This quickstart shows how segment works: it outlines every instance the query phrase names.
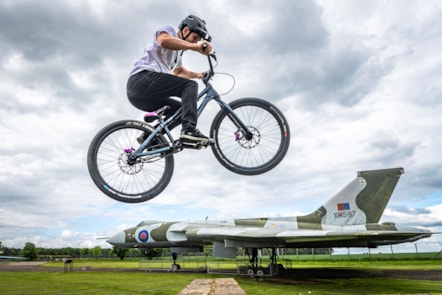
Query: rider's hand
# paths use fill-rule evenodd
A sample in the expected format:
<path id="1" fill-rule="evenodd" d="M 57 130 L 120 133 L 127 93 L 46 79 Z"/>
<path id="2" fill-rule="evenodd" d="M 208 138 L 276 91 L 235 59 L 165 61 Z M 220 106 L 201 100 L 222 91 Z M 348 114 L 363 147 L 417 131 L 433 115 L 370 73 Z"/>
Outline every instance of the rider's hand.
<path id="1" fill-rule="evenodd" d="M 199 52 L 204 55 L 208 56 L 212 50 L 212 48 L 211 44 L 207 41 L 206 42 L 205 40 L 199 43 L 198 42 L 199 49 L 198 47 L 198 52 Z"/>
<path id="2" fill-rule="evenodd" d="M 196 78 L 199 79 L 203 79 L 205 76 L 206 72 L 201 72 L 203 73 L 196 73 Z"/>

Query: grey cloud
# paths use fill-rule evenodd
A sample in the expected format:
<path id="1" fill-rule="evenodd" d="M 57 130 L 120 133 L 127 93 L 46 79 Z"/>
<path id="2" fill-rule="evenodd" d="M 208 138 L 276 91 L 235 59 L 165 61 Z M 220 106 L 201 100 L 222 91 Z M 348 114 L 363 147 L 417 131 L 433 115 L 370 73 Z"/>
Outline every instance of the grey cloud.
<path id="1" fill-rule="evenodd" d="M 2 102 L 0 112 L 2 143 L 0 150 L 2 166 L 0 201 L 11 212 L 18 212 L 23 218 L 42 226 L 33 232 L 15 228 L 7 233 L 10 241 L 18 231 L 27 236 L 45 235 L 45 228 L 61 228 L 60 223 L 71 229 L 79 224 L 75 221 L 79 215 L 86 220 L 92 215 L 97 214 L 97 227 L 114 226 L 116 216 L 124 216 L 128 224 L 146 216 L 146 209 L 154 208 L 147 216 L 165 215 L 164 206 L 155 207 L 155 202 L 173 202 L 173 209 L 180 212 L 184 203 L 198 208 L 203 216 L 206 209 L 198 201 L 209 195 L 222 203 L 225 199 L 237 201 L 235 210 L 253 216 L 273 205 L 302 211 L 309 196 L 328 198 L 355 176 L 355 171 L 372 167 L 379 168 L 405 164 L 406 172 L 395 193 L 398 202 L 415 200 L 417 191 L 420 195 L 442 188 L 439 158 L 423 163 L 416 155 L 421 143 L 419 139 L 393 135 L 391 128 L 375 124 L 354 152 L 360 156 L 350 161 L 339 152 L 350 138 L 342 138 L 338 131 L 335 140 L 321 137 L 328 127 L 346 130 L 353 122 L 360 123 L 370 119 L 373 110 L 369 108 L 352 112 L 352 108 L 359 105 L 367 95 L 375 94 L 380 82 L 392 71 L 396 71 L 404 60 L 413 65 L 420 63 L 419 48 L 410 46 L 407 57 L 400 51 L 398 56 L 384 58 L 381 46 L 370 46 L 371 37 L 345 34 L 338 40 L 331 34 L 333 22 L 324 22 L 324 7 L 313 1 L 223 1 L 222 5 L 201 0 L 164 2 L 160 0 L 120 2 L 109 1 L 102 5 L 92 1 L 0 1 L 0 97 Z M 138 214 L 127 214 L 127 207 L 109 200 L 92 185 L 86 169 L 85 155 L 95 127 L 95 113 L 104 112 L 108 114 L 101 126 L 111 121 L 125 118 L 124 107 L 131 108 L 125 99 L 125 80 L 132 63 L 141 55 L 144 45 L 160 25 L 177 26 L 182 17 L 192 12 L 206 19 L 220 62 L 219 70 L 235 74 L 238 87 L 227 97 L 256 96 L 272 100 L 277 106 L 284 97 L 285 114 L 290 121 L 298 123 L 296 116 L 308 118 L 309 122 L 291 125 L 292 143 L 289 154 L 280 166 L 265 175 L 247 178 L 230 173 L 218 164 L 209 150 L 177 154 L 173 180 L 164 193 L 151 203 L 140 204 Z M 415 69 L 409 69 L 410 81 L 416 78 L 414 102 L 420 106 L 430 106 L 429 119 L 441 104 L 437 99 L 441 93 L 437 78 L 437 65 L 430 71 L 424 66 L 421 75 L 415 76 Z M 416 30 L 388 27 L 390 35 L 426 47 L 430 55 L 436 45 L 430 46 L 439 32 L 438 17 L 424 25 L 417 25 Z M 239 21 L 246 17 L 264 17 L 266 21 L 254 35 L 239 26 Z M 334 118 L 335 113 L 323 113 L 325 103 L 344 106 L 341 118 Z M 6 70 L 15 53 L 22 56 L 22 69 Z M 71 74 L 84 72 L 90 88 L 77 85 Z M 63 125 L 54 114 L 66 115 L 76 123 Z M 104 215 L 106 201 L 114 207 L 112 219 Z M 29 103 L 41 96 L 50 97 L 41 103 Z M 195 181 L 195 187 L 186 194 L 189 181 Z M 204 60 L 197 59 L 192 65 L 204 67 Z M 67 205 L 73 216 L 70 220 L 65 219 Z M 95 204 L 99 214 L 89 211 L 91 204 Z M 188 179 L 190 169 L 198 179 Z M 427 130 L 438 129 L 435 122 Z M 404 125 L 404 130 L 414 118 L 410 118 Z M 277 203 L 267 195 L 279 197 Z M 229 211 L 228 204 L 224 205 L 223 212 Z M 31 97 L 23 98 L 23 90 Z M 399 78 L 396 85 L 404 86 Z M 325 117 L 315 121 L 321 113 Z"/>
<path id="2" fill-rule="evenodd" d="M 322 10 L 315 2 L 284 2 L 268 3 L 260 2 L 254 5 L 248 1 L 238 7 L 238 11 L 256 11 L 270 19 L 262 29 L 252 36 L 247 36 L 237 33 L 232 36 L 235 46 L 228 49 L 245 68 L 250 67 L 250 73 L 258 81 L 264 81 L 268 85 L 273 85 L 262 90 L 262 95 L 276 101 L 284 96 L 296 94 L 300 97 L 299 106 L 308 109 L 316 109 L 320 104 L 331 102 L 350 107 L 354 106 L 376 87 L 381 80 L 393 68 L 391 63 L 384 64 L 379 60 L 378 52 L 363 45 L 353 40 L 342 40 L 339 46 L 330 44 L 330 35 L 322 19 Z M 264 60 L 255 60 L 257 53 L 262 56 Z M 233 26 L 225 30 L 231 31 Z M 241 44 L 246 44 L 242 49 Z"/>
<path id="3" fill-rule="evenodd" d="M 413 171 L 413 175 L 409 181 L 411 187 L 424 187 L 428 189 L 436 189 L 442 187 L 442 170 L 438 162 L 433 162 L 435 163 L 430 163 L 425 165 L 421 165 L 416 171 Z"/>
<path id="4" fill-rule="evenodd" d="M 314 2 L 306 2 L 291 1 L 287 2 L 275 2 L 281 7 L 275 8 L 272 20 L 268 25 L 268 31 L 262 37 L 261 41 L 265 40 L 271 47 L 268 54 L 292 54 L 301 52 L 306 53 L 320 49 L 327 45 L 329 35 L 321 18 L 322 9 Z M 267 1 L 268 4 L 276 4 Z"/>
<path id="5" fill-rule="evenodd" d="M 375 133 L 370 137 L 363 140 L 362 144 L 366 146 L 365 150 L 367 155 L 370 155 L 370 161 L 374 163 L 379 163 L 379 165 L 390 165 L 394 166 L 407 161 L 413 157 L 417 148 L 421 145 L 421 143 L 413 140 L 405 142 L 395 134 L 394 130 L 386 128 Z"/>
<path id="6" fill-rule="evenodd" d="M 32 113 L 54 111 L 54 108 L 67 107 L 84 111 L 97 96 L 105 96 L 111 98 L 124 93 L 124 81 L 118 94 L 112 86 L 120 73 L 127 74 L 133 61 L 139 57 L 145 44 L 151 37 L 155 28 L 164 21 L 161 15 L 155 12 L 165 5 L 162 1 L 147 2 L 142 1 L 105 5 L 101 13 L 96 11 L 87 3 L 82 2 L 66 3 L 55 1 L 17 1 L 12 3 L 4 4 L 0 3 L 0 50 L 3 54 L 0 59 L 2 65 L 15 56 L 20 56 L 23 60 L 20 70 L 0 73 L 0 78 L 5 81 L 19 82 L 20 88 L 14 91 L 0 90 L 0 96 L 9 98 L 6 109 Z M 16 96 L 19 89 L 33 91 L 43 90 L 58 103 L 46 105 L 46 109 L 21 102 Z M 72 77 L 72 72 L 87 72 L 89 81 L 92 87 L 85 89 L 75 84 Z M 173 19 L 172 23 L 177 25 L 183 16 L 189 12 L 178 11 L 168 14 L 167 18 Z"/>
<path id="7" fill-rule="evenodd" d="M 390 208 L 395 211 L 402 213 L 414 215 L 423 214 L 430 214 L 431 212 L 432 211 L 424 208 L 413 208 L 411 209 L 405 206 L 391 206 Z"/>
<path id="8" fill-rule="evenodd" d="M 5 28 L 0 35 L 3 51 L 8 53 L 2 57 L 9 59 L 15 54 L 23 57 L 24 62 L 20 71 L 11 72 L 3 78 L 7 81 L 12 80 L 19 81 L 21 89 L 47 89 L 47 94 L 62 98 L 66 101 L 72 100 L 70 106 L 82 106 L 73 98 L 82 97 L 87 98 L 89 95 L 74 85 L 69 75 L 69 69 L 98 67 L 102 62 L 102 55 L 99 46 L 102 42 L 100 32 L 106 32 L 103 28 L 99 28 L 87 12 L 80 14 L 49 2 L 40 3 L 36 2 L 19 2 L 9 7 L 1 7 L 0 12 L 0 27 Z M 29 106 L 15 101 L 16 105 L 10 104 L 9 108 L 25 111 Z M 30 108 L 29 112 L 35 112 L 35 108 Z M 13 97 L 16 93 L 10 93 Z"/>

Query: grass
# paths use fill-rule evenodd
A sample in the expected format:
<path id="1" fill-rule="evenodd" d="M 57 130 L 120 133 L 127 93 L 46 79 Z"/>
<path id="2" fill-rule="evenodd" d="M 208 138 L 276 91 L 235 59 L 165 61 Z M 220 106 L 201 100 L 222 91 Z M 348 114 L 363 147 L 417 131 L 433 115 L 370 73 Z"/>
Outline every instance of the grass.
<path id="1" fill-rule="evenodd" d="M 5 295 L 24 294 L 28 295 L 41 294 L 56 295 L 103 294 L 113 295 L 136 294 L 169 295 L 178 293 L 195 279 L 211 279 L 231 276 L 213 275 L 197 273 L 168 273 L 128 272 L 127 269 L 138 269 L 139 264 L 138 260 L 74 260 L 74 272 L 63 273 L 63 262 L 56 262 L 46 263 L 40 272 L 0 272 L 0 294 Z M 442 282 L 432 280 L 393 278 L 368 278 L 322 279 L 313 277 L 296 279 L 276 278 L 258 280 L 247 277 L 232 276 L 248 295 L 261 295 L 334 294 L 442 294 Z M 358 271 L 395 269 L 400 270 L 442 270 L 441 260 L 421 259 L 387 260 L 383 259 L 371 261 L 362 259 L 358 260 L 301 260 L 293 261 L 293 268 L 298 272 L 303 269 L 317 268 L 328 269 L 346 269 Z M 98 268 L 117 268 L 115 272 L 100 272 Z M 85 271 L 79 270 L 85 266 L 90 266 L 95 271 Z M 170 260 L 165 259 L 154 262 L 168 264 Z M 191 259 L 183 263 L 191 267 Z M 226 263 L 232 265 L 232 261 Z"/>
<path id="2" fill-rule="evenodd" d="M 349 268 L 378 269 L 382 269 L 389 270 L 393 269 L 400 270 L 442 270 L 442 260 L 408 260 L 404 261 L 400 260 L 390 261 L 368 261 L 362 260 L 360 261 L 306 261 L 298 262 L 291 267 L 295 269 L 302 268 Z"/>
<path id="3" fill-rule="evenodd" d="M 294 255 L 286 255 L 279 258 L 278 263 L 282 263 L 285 268 L 300 268 L 349 267 L 361 267 L 389 269 L 422 269 L 426 270 L 437 269 L 442 269 L 442 255 L 436 255 L 439 253 L 422 253 L 418 256 L 414 253 L 400 253 L 393 256 L 390 254 L 373 254 L 370 256 L 367 254 L 343 255 L 302 255 L 298 256 Z M 169 268 L 172 263 L 170 257 L 164 257 L 146 261 L 140 265 L 139 258 L 122 260 L 84 259 L 74 259 L 74 267 L 90 266 L 94 268 L 130 268 L 137 269 L 141 266 L 143 268 Z M 227 259 L 215 259 L 211 257 L 191 256 L 180 256 L 178 262 L 182 268 L 195 269 L 205 268 L 206 264 L 222 269 L 236 269 L 238 266 L 247 264 L 248 257 L 239 257 L 235 260 Z M 63 267 L 63 262 L 51 262 L 44 265 L 51 267 Z M 263 256 L 262 265 L 268 265 L 269 261 L 268 256 Z"/>
<path id="4" fill-rule="evenodd" d="M 0 286 L 1 294 L 6 295 L 24 294 L 28 295 L 41 294 L 59 294 L 67 295 L 88 294 L 92 295 L 97 294 L 118 295 L 133 294 L 169 295 L 176 294 L 196 278 L 206 278 L 211 279 L 223 276 L 213 276 L 205 274 L 179 274 L 175 273 L 165 274 L 146 273 L 100 272 L 5 272 L 1 274 Z M 274 294 L 283 295 L 288 294 L 341 294 L 413 294 L 417 293 L 434 294 L 442 289 L 442 283 L 434 281 L 397 279 L 343 279 L 323 280 L 315 279 L 299 281 L 281 282 L 258 281 L 250 278 L 234 277 L 248 295 L 270 295 Z"/>
<path id="5" fill-rule="evenodd" d="M 168 275 L 162 274 L 128 273 L 71 272 L 67 273 L 59 272 L 35 272 L 15 273 L 1 273 L 0 288 L 2 295 L 23 294 L 29 295 L 38 294 L 62 294 L 66 295 L 89 294 L 105 294 L 109 295 L 118 294 L 176 294 L 194 279 L 198 276 L 181 276 L 177 274 Z"/>

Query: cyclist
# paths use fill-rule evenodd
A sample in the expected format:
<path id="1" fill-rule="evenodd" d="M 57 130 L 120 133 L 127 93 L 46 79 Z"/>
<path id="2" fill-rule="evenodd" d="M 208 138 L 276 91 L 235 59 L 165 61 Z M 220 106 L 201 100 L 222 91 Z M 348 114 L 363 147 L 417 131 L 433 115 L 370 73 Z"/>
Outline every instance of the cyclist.
<path id="1" fill-rule="evenodd" d="M 144 111 L 151 111 L 168 104 L 172 108 L 165 113 L 166 116 L 172 114 L 182 105 L 182 128 L 180 138 L 181 142 L 188 142 L 192 143 L 210 140 L 196 128 L 197 122 L 197 102 L 198 86 L 197 82 L 191 79 L 200 79 L 204 78 L 204 73 L 193 72 L 182 65 L 182 56 L 184 51 L 191 50 L 204 55 L 209 55 L 211 51 L 211 37 L 207 31 L 205 21 L 194 15 L 190 15 L 182 20 L 178 27 L 178 32 L 170 26 L 163 26 L 155 32 L 153 40 L 146 45 L 143 56 L 134 64 L 127 83 L 127 95 L 131 104 Z M 172 96 L 181 98 L 181 102 L 170 98 Z M 137 140 L 141 142 L 145 140 L 144 134 Z M 180 123 L 178 121 L 173 127 Z"/>

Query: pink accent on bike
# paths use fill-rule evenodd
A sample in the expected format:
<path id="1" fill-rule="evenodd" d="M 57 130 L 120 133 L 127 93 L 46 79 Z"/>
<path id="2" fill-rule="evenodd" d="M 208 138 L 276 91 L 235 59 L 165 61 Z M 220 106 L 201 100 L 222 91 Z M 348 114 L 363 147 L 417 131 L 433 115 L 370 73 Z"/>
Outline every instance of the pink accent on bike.
<path id="1" fill-rule="evenodd" d="M 235 140 L 238 141 L 240 140 L 240 136 L 239 132 L 235 132 Z"/>
<path id="2" fill-rule="evenodd" d="M 149 112 L 144 115 L 145 118 L 150 117 L 156 117 L 159 115 L 155 112 Z"/>

